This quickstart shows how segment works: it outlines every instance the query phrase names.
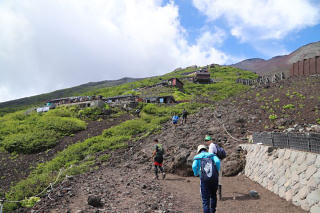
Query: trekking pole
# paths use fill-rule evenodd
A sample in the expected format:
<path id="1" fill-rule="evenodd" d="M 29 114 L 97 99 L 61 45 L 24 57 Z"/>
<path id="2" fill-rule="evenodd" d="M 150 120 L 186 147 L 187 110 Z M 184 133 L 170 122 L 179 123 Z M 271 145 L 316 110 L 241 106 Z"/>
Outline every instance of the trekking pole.
<path id="1" fill-rule="evenodd" d="M 219 200 L 222 200 L 222 185 L 220 184 L 219 183 L 218 188 Z"/>

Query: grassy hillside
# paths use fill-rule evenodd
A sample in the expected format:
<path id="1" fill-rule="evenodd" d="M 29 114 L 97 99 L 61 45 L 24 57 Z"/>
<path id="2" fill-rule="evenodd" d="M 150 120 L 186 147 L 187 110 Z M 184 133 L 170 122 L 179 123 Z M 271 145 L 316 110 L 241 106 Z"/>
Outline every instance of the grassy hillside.
<path id="1" fill-rule="evenodd" d="M 183 74 L 194 70 L 186 69 L 169 73 L 163 76 L 150 78 L 115 86 L 91 90 L 81 94 L 84 95 L 102 95 L 106 97 L 111 96 L 129 94 L 140 94 L 136 89 L 154 84 L 173 77 L 181 78 L 184 84 L 184 91 L 179 91 L 173 88 L 165 88 L 161 91 L 156 91 L 168 95 L 172 95 L 178 100 L 189 100 L 189 102 L 182 103 L 174 105 L 162 105 L 141 103 L 140 106 L 142 108 L 141 117 L 126 121 L 117 126 L 104 130 L 103 134 L 87 139 L 87 140 L 70 145 L 64 150 L 60 152 L 51 160 L 47 162 L 39 164 L 33 171 L 28 178 L 17 183 L 6 195 L 7 200 L 19 200 L 27 198 L 40 192 L 49 184 L 54 181 L 60 169 L 65 169 L 63 175 L 67 174 L 72 175 L 84 172 L 90 169 L 97 169 L 93 166 L 97 162 L 108 160 L 108 154 L 101 157 L 96 157 L 98 153 L 104 152 L 125 147 L 128 141 L 134 141 L 143 138 L 160 130 L 163 123 L 169 120 L 173 114 L 180 114 L 183 109 L 187 109 L 189 113 L 193 113 L 199 110 L 201 107 L 208 106 L 207 101 L 218 101 L 245 91 L 250 87 L 235 83 L 236 78 L 255 78 L 256 76 L 250 72 L 245 71 L 235 68 L 220 66 L 208 69 L 212 78 L 216 79 L 218 83 L 208 84 L 196 84 L 187 80 Z M 32 153 L 53 147 L 63 135 L 69 134 L 86 127 L 82 120 L 78 120 L 79 112 L 69 108 L 58 108 L 42 115 L 34 114 L 26 115 L 22 112 L 10 113 L 6 115 L 2 118 L 3 128 L 0 128 L 0 147 L 2 147 L 2 151 L 6 151 L 18 153 Z M 21 204 L 11 203 L 6 205 L 6 210 L 11 210 L 17 208 Z M 33 134 L 35 129 L 38 134 Z M 29 199 L 25 199 L 27 204 Z M 153 94 L 154 90 L 149 93 Z M 58 137 L 51 137 L 53 135 Z"/>
<path id="2" fill-rule="evenodd" d="M 12 112 L 13 112 L 37 105 L 42 104 L 46 101 L 48 100 L 65 97 L 76 96 L 84 93 L 88 91 L 95 90 L 106 87 L 110 86 L 114 86 L 138 80 L 139 79 L 131 78 L 121 78 L 123 79 L 97 82 L 92 82 L 78 86 L 70 88 L 59 90 L 49 93 L 33 96 L 5 102 L 0 103 L 0 116 L 2 116 L 7 113 Z"/>
<path id="3" fill-rule="evenodd" d="M 174 88 L 169 89 L 167 88 L 158 89 L 154 92 L 150 91 L 150 95 L 172 95 L 178 100 L 192 100 L 196 97 L 202 97 L 214 101 L 221 100 L 227 97 L 229 97 L 237 93 L 246 89 L 247 87 L 243 85 L 234 83 L 237 78 L 248 78 L 253 79 L 257 77 L 256 75 L 251 72 L 241 70 L 236 68 L 216 65 L 214 68 L 209 68 L 208 72 L 209 71 L 212 78 L 218 81 L 217 83 L 209 84 L 196 84 L 186 79 L 188 76 L 182 74 L 191 72 L 197 70 L 194 68 L 190 68 L 172 72 L 159 77 L 155 77 L 133 82 L 114 87 L 108 87 L 94 90 L 84 93 L 84 95 L 101 95 L 107 97 L 112 96 L 132 94 L 139 95 L 142 93 L 135 90 L 138 88 L 149 86 L 174 77 L 181 79 L 184 84 L 184 92 L 180 92 Z M 152 88 L 149 90 L 153 90 Z"/>
<path id="4" fill-rule="evenodd" d="M 58 140 L 64 136 L 69 135 L 86 128 L 86 123 L 75 117 L 77 114 L 75 108 L 59 108 L 44 114 L 39 114 L 35 112 L 30 114 L 27 114 L 22 111 L 8 114 L 1 118 L 0 119 L 1 124 L 0 129 L 0 147 L 8 152 L 11 152 L 29 154 L 40 152 L 53 147 L 57 144 Z"/>

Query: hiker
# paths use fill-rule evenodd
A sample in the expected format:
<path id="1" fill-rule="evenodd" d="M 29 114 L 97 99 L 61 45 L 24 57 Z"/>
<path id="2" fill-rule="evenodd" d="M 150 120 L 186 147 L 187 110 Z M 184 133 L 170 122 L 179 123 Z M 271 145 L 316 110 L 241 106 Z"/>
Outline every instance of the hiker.
<path id="1" fill-rule="evenodd" d="M 138 118 L 139 116 L 140 118 L 140 112 L 141 112 L 139 108 L 138 109 L 137 108 L 135 112 Z"/>
<path id="2" fill-rule="evenodd" d="M 220 160 L 215 154 L 209 153 L 207 147 L 204 145 L 199 145 L 197 149 L 197 154 L 194 158 L 192 166 L 193 171 L 195 176 L 200 176 L 200 189 L 202 201 L 203 209 L 204 213 L 216 213 L 217 198 L 216 193 L 218 188 L 219 180 Z"/>
<path id="3" fill-rule="evenodd" d="M 179 116 L 175 114 L 174 114 L 172 118 L 172 122 L 174 126 L 174 128 L 176 128 L 176 124 L 177 126 L 179 120 Z"/>
<path id="4" fill-rule="evenodd" d="M 188 112 L 184 109 L 183 108 L 182 117 L 182 124 L 185 124 L 187 122 L 187 118 Z"/>
<path id="5" fill-rule="evenodd" d="M 208 135 L 205 136 L 205 140 L 207 143 L 208 148 L 209 146 L 209 153 L 215 154 L 220 159 L 218 160 L 223 160 L 226 156 L 225 150 L 217 144 L 213 143 L 212 137 Z"/>
<path id="6" fill-rule="evenodd" d="M 222 167 L 222 161 L 225 157 L 226 159 L 226 153 L 224 149 L 217 144 L 213 143 L 212 137 L 208 135 L 205 136 L 205 142 L 206 140 L 208 147 L 209 145 L 209 153 L 215 154 L 219 159 L 220 161 L 220 167 Z M 222 197 L 222 185 L 220 184 L 218 186 L 218 190 L 219 198 L 221 201 Z M 222 177 L 222 173 L 220 169 L 219 176 L 220 179 Z M 219 182 L 221 182 L 220 180 Z"/>
<path id="7" fill-rule="evenodd" d="M 162 144 L 160 144 L 158 143 L 158 139 L 154 139 L 154 144 L 155 144 L 153 153 L 152 158 L 154 162 L 155 170 L 155 179 L 158 179 L 158 166 L 162 174 L 162 177 L 164 180 L 166 175 L 163 168 L 163 160 L 164 150 Z"/>

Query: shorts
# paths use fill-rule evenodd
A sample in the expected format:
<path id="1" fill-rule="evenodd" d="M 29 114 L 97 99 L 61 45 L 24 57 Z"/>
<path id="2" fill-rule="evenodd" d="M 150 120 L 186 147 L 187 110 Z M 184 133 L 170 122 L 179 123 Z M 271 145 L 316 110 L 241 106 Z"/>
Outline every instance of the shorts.
<path id="1" fill-rule="evenodd" d="M 173 124 L 177 124 L 179 122 L 177 121 L 173 121 Z"/>
<path id="2" fill-rule="evenodd" d="M 161 156 L 156 156 L 154 159 L 154 165 L 157 165 L 162 166 L 163 161 L 163 157 Z"/>
<path id="3" fill-rule="evenodd" d="M 160 166 L 161 168 L 163 164 L 156 161 L 154 163 L 155 166 Z"/>

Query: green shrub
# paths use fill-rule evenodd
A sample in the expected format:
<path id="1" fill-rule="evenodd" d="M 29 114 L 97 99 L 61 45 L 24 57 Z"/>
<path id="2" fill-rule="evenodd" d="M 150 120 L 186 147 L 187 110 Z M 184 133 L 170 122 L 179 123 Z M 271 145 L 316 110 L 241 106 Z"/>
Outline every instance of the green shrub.
<path id="1" fill-rule="evenodd" d="M 278 118 L 279 117 L 275 114 L 271 114 L 270 116 L 269 114 L 269 119 L 272 120 L 274 120 Z"/>
<path id="2" fill-rule="evenodd" d="M 65 108 L 59 108 L 42 114 L 34 113 L 27 115 L 21 112 L 18 112 L 6 115 L 0 119 L 1 124 L 0 129 L 0 139 L 1 141 L 0 146 L 9 152 L 26 153 L 30 154 L 45 150 L 49 148 L 54 147 L 63 136 L 72 134 L 86 128 L 86 124 L 85 122 L 71 116 L 73 115 L 71 111 Z M 66 112 L 62 111 L 66 109 Z"/>
<path id="3" fill-rule="evenodd" d="M 281 101 L 279 100 L 281 99 L 278 98 L 274 99 L 275 104 L 276 103 Z"/>
<path id="4" fill-rule="evenodd" d="M 22 201 L 21 205 L 24 207 L 30 208 L 34 206 L 35 204 L 41 200 L 39 197 L 31 197 L 28 199 L 26 199 Z"/>
<path id="5" fill-rule="evenodd" d="M 78 117 L 82 119 L 86 119 L 97 120 L 99 116 L 100 115 L 101 115 L 103 110 L 101 108 L 95 107 L 88 107 L 83 109 L 78 112 Z"/>
<path id="6" fill-rule="evenodd" d="M 294 109 L 295 107 L 296 106 L 292 104 L 289 104 L 285 105 L 281 108 L 286 109 Z"/>
<path id="7" fill-rule="evenodd" d="M 98 160 L 102 162 L 104 162 L 108 161 L 111 155 L 109 154 L 103 154 L 105 155 L 101 155 Z"/>
<path id="8" fill-rule="evenodd" d="M 35 153 L 41 151 L 42 151 L 55 146 L 60 136 L 55 131 L 49 130 L 45 130 L 41 131 L 32 132 L 24 133 L 19 133 L 10 135 L 3 140 L 2 144 L 5 150 L 9 152 L 15 152 L 27 154 Z"/>
<path id="9" fill-rule="evenodd" d="M 49 117 L 53 116 L 60 117 L 76 117 L 76 112 L 79 110 L 78 107 L 57 107 L 56 109 L 52 110 L 50 110 L 44 114 L 44 116 Z"/>
<path id="10" fill-rule="evenodd" d="M 144 121 L 139 119 L 140 120 L 130 120 L 126 121 L 120 125 L 115 127 L 109 128 L 111 129 L 104 130 L 103 135 L 103 136 L 107 137 L 118 136 L 131 136 L 136 135 L 145 131 L 146 129 L 147 131 L 148 126 L 147 122 Z"/>
<path id="11" fill-rule="evenodd" d="M 85 122 L 75 118 L 57 117 L 47 117 L 45 118 L 41 118 L 39 121 L 39 128 L 43 128 L 45 130 L 52 130 L 57 132 L 63 135 L 69 135 L 74 132 L 85 129 L 86 128 L 86 124 Z"/>

